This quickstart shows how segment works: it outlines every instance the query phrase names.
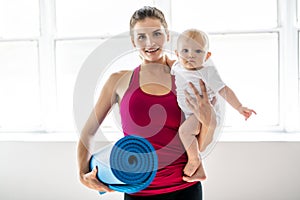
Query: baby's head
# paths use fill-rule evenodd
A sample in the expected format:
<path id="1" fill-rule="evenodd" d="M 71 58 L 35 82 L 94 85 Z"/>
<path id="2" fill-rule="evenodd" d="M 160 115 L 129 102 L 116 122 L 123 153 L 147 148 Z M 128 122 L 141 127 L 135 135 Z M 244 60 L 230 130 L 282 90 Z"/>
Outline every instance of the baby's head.
<path id="1" fill-rule="evenodd" d="M 179 35 L 177 42 L 177 49 L 175 52 L 181 65 L 190 70 L 197 69 L 201 68 L 205 61 L 210 57 L 211 53 L 209 51 L 208 53 L 209 47 L 209 42 L 207 34 L 205 32 L 195 29 L 188 29 Z"/>

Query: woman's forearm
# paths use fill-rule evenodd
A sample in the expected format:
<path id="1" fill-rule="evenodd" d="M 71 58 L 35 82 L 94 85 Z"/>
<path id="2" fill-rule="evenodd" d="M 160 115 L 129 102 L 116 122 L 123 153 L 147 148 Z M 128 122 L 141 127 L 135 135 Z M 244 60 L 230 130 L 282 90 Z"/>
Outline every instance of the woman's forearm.
<path id="1" fill-rule="evenodd" d="M 198 138 L 198 141 L 200 149 L 199 148 L 200 152 L 206 151 L 205 150 L 207 147 L 213 140 L 216 127 L 216 116 L 214 112 L 211 115 L 211 120 L 210 118 L 209 124 L 202 124 L 201 129 L 201 134 L 204 134 L 205 136 L 205 138 L 201 138 L 201 141 L 199 136 Z"/>
<path id="2" fill-rule="evenodd" d="M 89 161 L 91 157 L 91 153 L 93 149 L 94 142 L 93 141 L 94 136 L 99 126 L 99 125 L 96 118 L 94 114 L 92 113 L 89 118 L 86 124 L 81 133 L 78 144 L 77 151 L 77 155 L 80 178 L 81 176 L 90 171 L 89 168 Z"/>
<path id="3" fill-rule="evenodd" d="M 213 141 L 215 129 L 217 124 L 216 121 L 216 115 L 214 107 L 211 104 L 208 99 L 207 91 L 205 85 L 205 84 L 200 78 L 199 83 L 202 92 L 201 96 L 196 88 L 192 83 L 189 83 L 189 85 L 193 91 L 195 95 L 196 99 L 192 98 L 190 94 L 186 91 L 185 92 L 187 104 L 188 106 L 194 114 L 201 124 L 201 131 L 200 136 L 203 134 L 202 136 L 203 137 L 198 137 L 198 141 L 200 149 L 198 150 L 203 151 L 204 151 L 209 144 Z"/>
<path id="4" fill-rule="evenodd" d="M 90 171 L 88 165 L 89 167 L 89 162 L 91 155 L 90 151 L 90 147 L 86 147 L 88 146 L 81 140 L 79 140 L 77 151 L 77 155 L 78 163 L 79 173 L 80 179 L 82 179 L 84 174 L 85 174 Z"/>

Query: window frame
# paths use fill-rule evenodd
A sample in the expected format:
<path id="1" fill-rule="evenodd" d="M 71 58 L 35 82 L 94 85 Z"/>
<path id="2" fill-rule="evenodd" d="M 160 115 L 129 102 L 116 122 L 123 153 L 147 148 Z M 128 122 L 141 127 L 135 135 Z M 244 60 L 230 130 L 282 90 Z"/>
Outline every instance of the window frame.
<path id="1" fill-rule="evenodd" d="M 209 34 L 215 35 L 258 33 L 277 33 L 279 36 L 279 51 L 278 55 L 279 77 L 279 123 L 278 127 L 262 129 L 263 132 L 277 132 L 288 133 L 300 131 L 300 125 L 296 123 L 300 121 L 300 90 L 299 41 L 300 30 L 299 23 L 297 25 L 297 11 L 297 4 L 300 3 L 299 0 L 277 0 L 278 16 L 278 26 L 271 29 L 251 30 L 247 31 L 243 30 L 239 31 L 223 32 L 210 32 Z M 57 107 L 57 87 L 56 83 L 55 46 L 56 41 L 61 40 L 92 39 L 104 39 L 109 37 L 107 35 L 92 37 L 79 37 L 73 38 L 63 37 L 56 37 L 55 1 L 39 0 L 40 16 L 40 36 L 36 38 L 8 39 L 12 41 L 23 40 L 25 41 L 34 40 L 38 41 L 38 46 L 40 77 L 41 98 L 42 116 L 42 126 L 41 130 L 33 130 L 29 132 L 50 133 L 58 133 L 61 131 L 56 129 L 56 116 L 58 112 Z M 172 29 L 171 6 L 172 0 L 152 0 L 152 5 L 163 9 L 171 29 Z M 235 132 L 240 130 L 228 129 L 224 128 L 224 132 Z M 7 41 L 7 39 L 0 38 L 1 41 Z M 296 41 L 298 45 L 294 45 Z"/>

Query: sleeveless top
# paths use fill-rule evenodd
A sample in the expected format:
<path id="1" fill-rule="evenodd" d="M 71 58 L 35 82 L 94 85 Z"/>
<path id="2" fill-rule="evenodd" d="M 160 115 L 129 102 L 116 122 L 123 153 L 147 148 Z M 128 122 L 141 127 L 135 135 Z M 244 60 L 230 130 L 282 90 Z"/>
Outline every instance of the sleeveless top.
<path id="1" fill-rule="evenodd" d="M 154 147 L 158 156 L 158 169 L 155 177 L 151 184 L 145 189 L 131 195 L 140 196 L 147 196 L 171 192 L 189 187 L 197 182 L 188 183 L 182 180 L 183 174 L 183 169 L 187 161 L 187 155 L 179 137 L 178 130 L 181 123 L 184 117 L 177 103 L 175 89 L 174 76 L 172 76 L 172 88 L 169 93 L 162 95 L 155 95 L 146 93 L 140 88 L 139 79 L 140 66 L 134 70 L 130 84 L 120 103 L 120 112 L 123 132 L 125 136 L 128 135 L 136 135 L 146 138 Z"/>

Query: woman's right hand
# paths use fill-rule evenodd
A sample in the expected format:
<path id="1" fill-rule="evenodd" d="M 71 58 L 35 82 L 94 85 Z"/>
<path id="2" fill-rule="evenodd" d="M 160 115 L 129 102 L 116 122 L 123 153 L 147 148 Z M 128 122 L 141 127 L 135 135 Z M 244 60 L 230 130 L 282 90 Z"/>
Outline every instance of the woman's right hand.
<path id="1" fill-rule="evenodd" d="M 195 98 L 193 98 L 186 90 L 185 93 L 187 106 L 188 106 L 195 116 L 202 124 L 203 127 L 203 125 L 208 127 L 210 126 L 214 126 L 216 122 L 216 114 L 212 104 L 209 101 L 207 91 L 205 85 L 205 84 L 200 78 L 199 83 L 201 89 L 202 95 L 200 95 L 198 90 L 196 88 L 192 83 L 189 83 L 190 88 L 192 89 L 195 96 Z M 212 103 L 216 103 L 212 99 Z"/>
<path id="2" fill-rule="evenodd" d="M 81 183 L 88 187 L 88 188 L 96 190 L 100 192 L 112 192 L 115 190 L 110 189 L 108 186 L 100 182 L 97 178 L 97 167 L 95 167 L 92 171 L 85 174 L 80 175 L 80 179 Z"/>

